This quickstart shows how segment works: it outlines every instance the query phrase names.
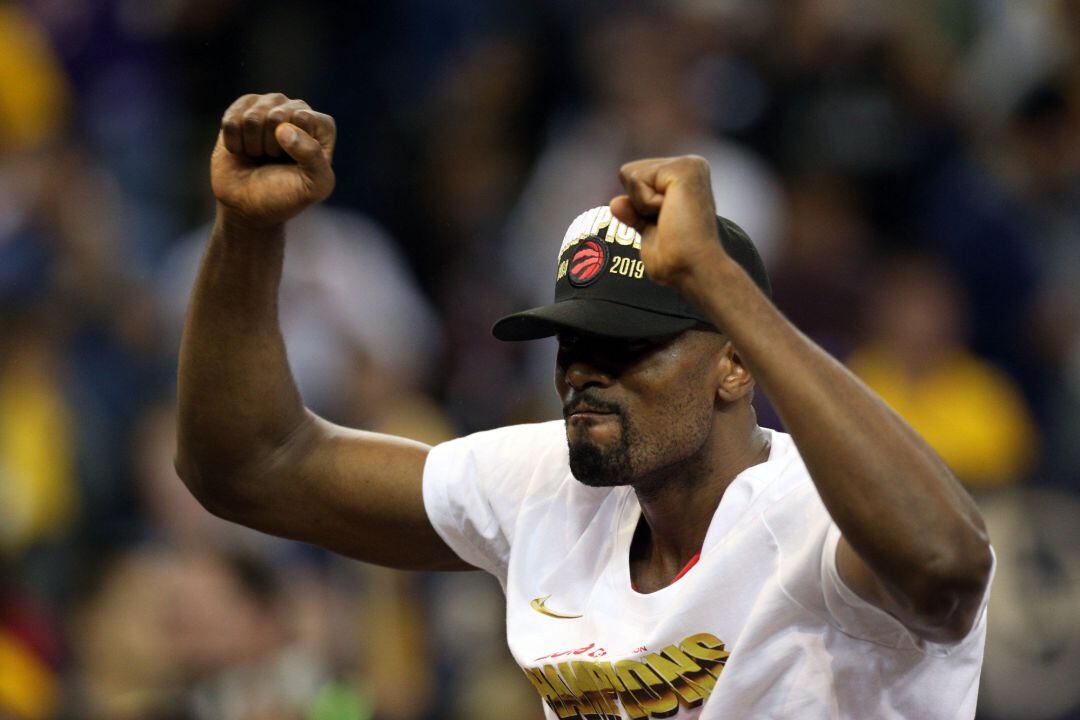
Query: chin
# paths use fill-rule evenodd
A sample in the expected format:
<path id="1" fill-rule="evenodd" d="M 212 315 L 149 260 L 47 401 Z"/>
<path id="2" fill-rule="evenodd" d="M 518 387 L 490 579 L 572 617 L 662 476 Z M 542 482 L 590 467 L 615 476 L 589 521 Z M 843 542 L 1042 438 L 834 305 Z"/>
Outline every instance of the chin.
<path id="1" fill-rule="evenodd" d="M 621 444 L 611 448 L 605 449 L 589 441 L 580 440 L 569 442 L 569 456 L 571 472 L 578 481 L 590 487 L 611 487 L 631 484 L 632 476 L 628 454 L 625 447 Z"/>

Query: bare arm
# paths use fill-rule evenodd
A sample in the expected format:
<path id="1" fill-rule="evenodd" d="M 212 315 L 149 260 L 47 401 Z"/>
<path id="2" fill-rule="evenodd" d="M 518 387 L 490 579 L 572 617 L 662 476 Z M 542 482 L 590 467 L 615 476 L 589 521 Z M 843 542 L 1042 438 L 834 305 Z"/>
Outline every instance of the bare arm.
<path id="1" fill-rule="evenodd" d="M 426 517 L 421 494 L 421 478 L 428 447 L 409 440 L 337 427 L 306 411 L 291 375 L 278 322 L 277 300 L 285 247 L 285 221 L 330 194 L 334 181 L 330 164 L 335 136 L 333 120 L 281 95 L 243 96 L 226 111 L 211 166 L 212 185 L 219 202 L 216 223 L 192 294 L 181 347 L 178 390 L 179 414 L 177 468 L 186 485 L 209 510 L 225 518 L 271 533 L 317 544 L 364 561 L 410 569 L 468 569 L 440 539 Z M 267 164 L 266 158 L 286 160 Z"/>
<path id="2" fill-rule="evenodd" d="M 614 199 L 611 207 L 619 218 L 643 229 L 642 257 L 652 278 L 673 285 L 699 305 L 730 338 L 741 359 L 767 393 L 796 442 L 825 505 L 843 534 L 836 556 L 841 577 L 863 598 L 892 614 L 920 636 L 935 641 L 954 641 L 970 630 L 988 581 L 991 559 L 985 527 L 973 501 L 936 454 L 915 431 L 851 373 L 788 322 L 724 250 L 717 240 L 708 167 L 699 157 L 639 161 L 623 167 L 622 178 L 629 195 Z"/>

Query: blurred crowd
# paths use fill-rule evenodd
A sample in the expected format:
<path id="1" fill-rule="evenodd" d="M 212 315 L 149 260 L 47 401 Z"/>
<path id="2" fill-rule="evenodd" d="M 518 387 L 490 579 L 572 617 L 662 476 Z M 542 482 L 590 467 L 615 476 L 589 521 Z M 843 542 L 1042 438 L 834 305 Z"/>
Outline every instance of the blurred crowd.
<path id="1" fill-rule="evenodd" d="M 1080 1 L 1066 0 L 686 0 L 652 3 L 587 0 L 397 0 L 385 3 L 248 0 L 0 0 L 0 720 L 387 720 L 541 717 L 539 700 L 504 648 L 502 596 L 495 581 L 477 574 L 409 575 L 371 567 L 228 525 L 203 511 L 173 471 L 175 366 L 185 306 L 214 210 L 206 172 L 222 111 L 242 93 L 281 91 L 337 118 L 336 194 L 290 225 L 281 318 L 293 368 L 309 407 L 336 422 L 434 442 L 497 425 L 557 417 L 552 344 L 497 344 L 488 328 L 501 314 L 550 300 L 557 243 L 571 218 L 618 193 L 617 167 L 636 157 L 693 152 L 710 160 L 718 211 L 745 227 L 766 258 L 779 308 L 876 390 L 933 444 L 982 505 L 998 556 L 979 718 L 1033 720 L 1080 718 L 1080 217 Z M 778 427 L 777 416 L 759 393 L 759 420 Z"/>

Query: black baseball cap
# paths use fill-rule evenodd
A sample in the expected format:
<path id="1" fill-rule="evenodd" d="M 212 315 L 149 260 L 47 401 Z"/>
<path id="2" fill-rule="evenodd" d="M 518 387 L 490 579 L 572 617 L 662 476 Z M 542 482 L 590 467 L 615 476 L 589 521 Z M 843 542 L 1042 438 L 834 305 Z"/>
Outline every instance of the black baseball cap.
<path id="1" fill-rule="evenodd" d="M 491 331 L 498 340 L 511 341 L 545 338 L 567 330 L 604 337 L 633 339 L 674 334 L 701 324 L 712 325 L 712 321 L 697 307 L 672 288 L 652 281 L 645 273 L 640 254 L 641 234 L 613 217 L 607 205 L 583 212 L 571 224 L 564 237 L 558 260 L 554 303 L 512 314 L 498 320 Z M 771 297 L 771 287 L 762 259 L 746 233 L 731 220 L 717 216 L 718 234 L 724 249 L 749 275 L 766 295 Z"/>

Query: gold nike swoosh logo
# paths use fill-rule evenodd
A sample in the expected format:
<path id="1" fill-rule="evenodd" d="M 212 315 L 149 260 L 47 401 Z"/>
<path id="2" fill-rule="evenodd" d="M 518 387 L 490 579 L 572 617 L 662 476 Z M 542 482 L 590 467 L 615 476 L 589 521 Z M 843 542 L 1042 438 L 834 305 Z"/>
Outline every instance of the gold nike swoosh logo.
<path id="1" fill-rule="evenodd" d="M 550 595 L 541 598 L 539 597 L 532 600 L 530 606 L 539 613 L 555 618 L 564 619 L 574 619 L 584 617 L 580 614 L 573 615 L 561 613 L 548 609 L 545 605 Z"/>

